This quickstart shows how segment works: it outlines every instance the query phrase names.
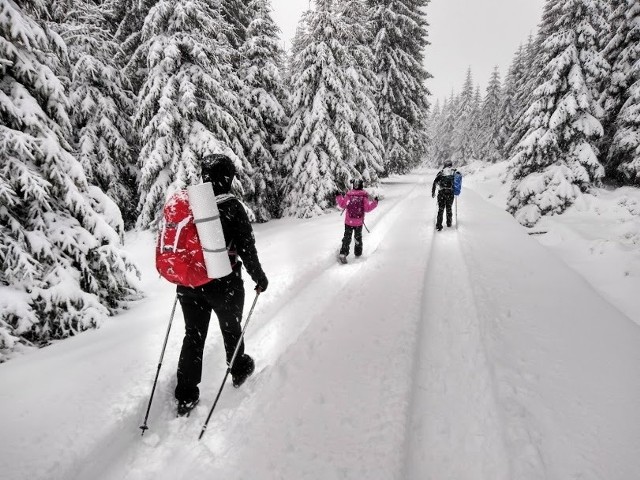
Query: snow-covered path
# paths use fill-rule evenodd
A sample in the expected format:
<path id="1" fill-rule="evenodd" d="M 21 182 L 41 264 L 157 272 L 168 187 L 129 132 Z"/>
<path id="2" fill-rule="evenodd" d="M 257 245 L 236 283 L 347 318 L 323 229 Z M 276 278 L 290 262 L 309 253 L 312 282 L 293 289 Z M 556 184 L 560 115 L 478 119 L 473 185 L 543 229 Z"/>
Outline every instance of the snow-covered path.
<path id="1" fill-rule="evenodd" d="M 460 231 L 445 230 L 433 239 L 431 256 L 426 274 L 423 302 L 423 312 L 417 349 L 418 362 L 414 378 L 412 406 L 412 421 L 408 436 L 409 440 L 407 471 L 401 478 L 438 480 L 444 477 L 461 480 L 482 478 L 499 480 L 510 478 L 500 422 L 494 395 L 492 377 L 484 349 L 481 329 L 469 276 L 459 244 Z"/>
<path id="2" fill-rule="evenodd" d="M 152 239 L 145 233 L 130 241 L 148 274 L 144 282 L 149 298 L 99 329 L 0 365 L 0 471 L 3 479 L 261 479 L 569 479 L 629 480 L 640 470 L 637 447 L 640 443 L 640 333 L 638 327 L 598 295 L 582 278 L 556 261 L 545 249 L 525 234 L 512 218 L 467 189 L 460 198 L 460 228 L 434 233 L 430 174 L 413 174 L 389 181 L 381 207 L 367 217 L 364 257 L 342 267 L 334 260 L 342 232 L 341 217 L 336 213 L 309 220 L 280 220 L 256 226 L 257 246 L 271 285 L 258 302 L 247 336 L 248 351 L 256 358 L 258 373 L 240 389 L 226 388 L 202 442 L 196 439 L 225 371 L 221 342 L 215 322 L 210 330 L 199 405 L 189 419 L 175 419 L 171 395 L 183 328 L 180 309 L 176 316 L 149 422 L 151 430 L 141 439 L 139 431 L 173 299 L 173 288 L 152 275 Z M 246 279 L 248 305 L 252 302 L 251 281 Z"/>

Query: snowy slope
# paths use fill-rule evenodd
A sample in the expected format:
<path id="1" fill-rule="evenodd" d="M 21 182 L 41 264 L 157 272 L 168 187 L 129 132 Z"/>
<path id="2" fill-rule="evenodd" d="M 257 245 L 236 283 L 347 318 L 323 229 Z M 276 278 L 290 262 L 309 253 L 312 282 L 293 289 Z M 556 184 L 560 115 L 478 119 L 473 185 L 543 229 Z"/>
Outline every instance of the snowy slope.
<path id="1" fill-rule="evenodd" d="M 179 307 L 174 322 L 149 423 L 151 430 L 141 439 L 139 432 L 174 298 L 173 289 L 152 272 L 153 239 L 146 233 L 130 237 L 129 248 L 144 264 L 146 299 L 98 329 L 0 365 L 0 471 L 3 479 L 178 479 L 182 478 L 269 479 L 582 479 L 632 480 L 640 470 L 637 447 L 640 443 L 640 332 L 637 325 L 522 229 L 511 217 L 467 188 L 459 200 L 459 228 L 433 232 L 434 204 L 429 195 L 433 175 L 426 172 L 397 178 L 387 184 L 381 206 L 367 217 L 364 256 L 343 267 L 335 262 L 343 221 L 338 212 L 309 220 L 286 219 L 256 226 L 257 246 L 271 285 L 260 298 L 247 333 L 247 349 L 256 359 L 258 373 L 240 389 L 226 388 L 202 442 L 196 439 L 224 374 L 224 355 L 216 323 L 211 324 L 199 405 L 189 419 L 175 419 L 172 399 L 175 371 L 183 329 Z M 247 308 L 253 300 L 251 281 L 247 280 Z"/>

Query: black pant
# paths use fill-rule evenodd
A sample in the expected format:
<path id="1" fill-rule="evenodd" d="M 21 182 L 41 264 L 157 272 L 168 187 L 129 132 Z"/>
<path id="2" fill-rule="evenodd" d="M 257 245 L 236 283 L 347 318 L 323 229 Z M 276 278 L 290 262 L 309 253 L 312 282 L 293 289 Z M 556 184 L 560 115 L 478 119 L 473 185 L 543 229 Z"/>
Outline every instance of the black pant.
<path id="1" fill-rule="evenodd" d="M 446 206 L 446 222 L 448 227 L 451 227 L 452 223 L 452 207 L 454 200 L 454 195 L 452 190 L 446 189 L 440 189 L 437 196 L 438 204 L 438 210 L 436 226 L 438 228 L 442 228 L 443 213 Z"/>
<path id="2" fill-rule="evenodd" d="M 355 238 L 354 252 L 356 256 L 361 256 L 363 247 L 362 234 L 362 226 L 353 227 L 351 226 L 345 225 L 345 230 L 342 242 L 342 246 L 340 252 L 341 255 L 348 255 L 350 250 L 350 246 L 352 234 L 354 234 Z"/>
<path id="3" fill-rule="evenodd" d="M 214 280 L 200 287 L 194 288 L 179 286 L 177 290 L 185 321 L 185 335 L 179 360 L 177 374 L 177 384 L 175 392 L 176 399 L 186 401 L 193 401 L 199 399 L 199 390 L 198 385 L 201 380 L 203 353 L 212 309 L 218 318 L 225 346 L 227 364 L 229 364 L 241 335 L 241 324 L 245 295 L 243 282 L 239 270 L 223 278 Z M 242 356 L 244 352 L 244 342 L 241 343 L 232 372 L 240 372 L 244 367 L 242 363 Z"/>

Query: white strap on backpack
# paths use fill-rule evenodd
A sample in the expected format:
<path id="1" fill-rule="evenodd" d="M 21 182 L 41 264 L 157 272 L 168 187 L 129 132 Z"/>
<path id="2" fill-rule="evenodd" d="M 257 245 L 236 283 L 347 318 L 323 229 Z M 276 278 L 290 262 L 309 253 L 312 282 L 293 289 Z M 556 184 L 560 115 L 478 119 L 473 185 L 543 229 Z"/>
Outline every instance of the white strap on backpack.
<path id="1" fill-rule="evenodd" d="M 180 222 L 175 226 L 176 232 L 173 245 L 171 247 L 167 247 L 164 242 L 167 226 L 166 220 L 162 219 L 162 229 L 160 237 L 160 251 L 165 251 L 166 248 L 174 252 L 176 251 L 182 229 L 188 224 L 191 219 L 189 216 Z"/>

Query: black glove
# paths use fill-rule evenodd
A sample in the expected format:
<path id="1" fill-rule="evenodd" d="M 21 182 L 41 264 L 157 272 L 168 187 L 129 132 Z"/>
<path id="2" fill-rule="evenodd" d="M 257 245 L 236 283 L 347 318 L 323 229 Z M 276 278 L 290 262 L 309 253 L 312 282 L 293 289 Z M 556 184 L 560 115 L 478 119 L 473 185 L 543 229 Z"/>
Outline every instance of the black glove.
<path id="1" fill-rule="evenodd" d="M 379 197 L 377 196 L 375 196 L 374 199 L 375 201 L 379 201 Z"/>
<path id="2" fill-rule="evenodd" d="M 432 193 L 432 198 L 435 198 L 435 193 Z"/>
<path id="3" fill-rule="evenodd" d="M 269 282 L 265 274 L 257 281 L 255 289 L 256 292 L 259 293 L 266 291 Z"/>

